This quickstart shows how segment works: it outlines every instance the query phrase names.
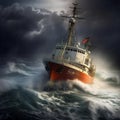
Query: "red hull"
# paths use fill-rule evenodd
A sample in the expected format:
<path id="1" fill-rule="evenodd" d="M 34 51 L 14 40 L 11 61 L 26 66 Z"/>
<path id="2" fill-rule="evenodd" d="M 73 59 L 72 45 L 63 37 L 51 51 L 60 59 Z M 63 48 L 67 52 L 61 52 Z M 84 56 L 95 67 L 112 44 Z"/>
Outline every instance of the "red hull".
<path id="1" fill-rule="evenodd" d="M 91 84 L 92 82 L 93 84 L 93 77 L 92 77 L 86 73 L 80 71 L 64 65 L 55 63 L 53 62 L 48 62 L 47 66 L 49 69 L 50 80 L 54 81 L 58 81 L 62 80 L 60 81 L 65 80 L 73 80 L 77 79 L 85 83 Z"/>

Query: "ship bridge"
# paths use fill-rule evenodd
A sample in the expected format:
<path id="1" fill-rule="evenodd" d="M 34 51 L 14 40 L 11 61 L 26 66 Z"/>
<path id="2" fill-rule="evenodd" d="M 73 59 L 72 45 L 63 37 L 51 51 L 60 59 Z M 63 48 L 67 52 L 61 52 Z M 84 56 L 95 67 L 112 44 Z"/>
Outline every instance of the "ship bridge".
<path id="1" fill-rule="evenodd" d="M 91 63 L 91 59 L 89 57 L 89 52 L 84 49 L 83 49 L 78 46 L 76 48 L 76 45 L 71 46 L 64 44 L 58 44 L 57 46 L 56 44 L 56 49 L 53 54 L 52 57 L 52 59 L 59 61 L 60 60 L 70 63 L 74 64 L 73 63 L 79 66 L 81 65 L 85 66 L 89 68 Z"/>

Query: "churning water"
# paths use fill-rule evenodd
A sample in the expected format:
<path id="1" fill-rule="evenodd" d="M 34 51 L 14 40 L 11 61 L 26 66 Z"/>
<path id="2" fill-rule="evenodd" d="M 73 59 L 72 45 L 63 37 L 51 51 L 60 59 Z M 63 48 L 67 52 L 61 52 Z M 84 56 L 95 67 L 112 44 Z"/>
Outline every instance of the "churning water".
<path id="1" fill-rule="evenodd" d="M 118 73 L 113 75 L 103 72 L 97 73 L 95 79 L 94 84 L 90 85 L 87 85 L 77 80 L 72 81 L 68 80 L 67 82 L 63 83 L 52 83 L 48 82 L 48 78 L 47 74 L 43 68 L 41 63 L 39 64 L 27 63 L 23 61 L 18 62 L 10 62 L 5 66 L 1 67 L 0 80 L 0 120 L 56 120 L 120 120 L 120 83 Z"/>

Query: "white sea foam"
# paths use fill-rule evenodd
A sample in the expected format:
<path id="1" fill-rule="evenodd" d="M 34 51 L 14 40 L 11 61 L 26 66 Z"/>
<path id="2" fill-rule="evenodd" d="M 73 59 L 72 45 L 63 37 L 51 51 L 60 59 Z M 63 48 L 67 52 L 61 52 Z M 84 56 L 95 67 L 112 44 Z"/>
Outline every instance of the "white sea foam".
<path id="1" fill-rule="evenodd" d="M 23 70 L 18 67 L 17 66 L 15 62 L 10 62 L 9 61 L 8 66 L 6 70 L 6 73 L 10 74 L 8 73 L 15 73 L 13 72 L 18 73 L 28 76 L 30 76 L 30 75 L 27 71 Z M 23 65 L 23 64 L 22 63 L 22 65 Z"/>
<path id="2" fill-rule="evenodd" d="M 119 111 L 120 113 L 120 108 L 118 104 L 119 104 L 120 100 L 120 98 L 116 98 L 116 100 L 113 96 L 113 98 L 108 98 L 110 97 L 103 99 L 104 98 L 91 97 L 87 97 L 87 99 L 89 102 L 89 109 L 91 112 L 91 113 L 93 120 L 97 120 L 100 116 L 99 111 L 100 113 L 100 111 L 104 113 L 106 117 L 112 119 L 113 118 L 117 118 L 115 117 L 120 118 Z"/>

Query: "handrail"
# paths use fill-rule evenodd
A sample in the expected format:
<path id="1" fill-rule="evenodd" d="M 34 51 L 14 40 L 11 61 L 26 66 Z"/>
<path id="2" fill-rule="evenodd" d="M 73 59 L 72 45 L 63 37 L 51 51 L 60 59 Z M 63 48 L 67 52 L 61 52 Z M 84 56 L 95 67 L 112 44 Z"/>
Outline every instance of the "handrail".
<path id="1" fill-rule="evenodd" d="M 76 62 L 72 61 L 73 60 L 63 59 L 59 59 L 59 57 L 53 59 L 59 61 L 57 62 L 72 64 L 70 65 L 75 65 L 77 67 L 85 67 L 89 69 L 89 67 L 87 65 Z"/>

